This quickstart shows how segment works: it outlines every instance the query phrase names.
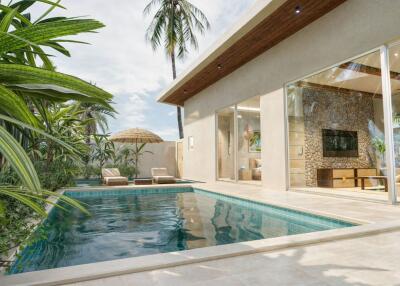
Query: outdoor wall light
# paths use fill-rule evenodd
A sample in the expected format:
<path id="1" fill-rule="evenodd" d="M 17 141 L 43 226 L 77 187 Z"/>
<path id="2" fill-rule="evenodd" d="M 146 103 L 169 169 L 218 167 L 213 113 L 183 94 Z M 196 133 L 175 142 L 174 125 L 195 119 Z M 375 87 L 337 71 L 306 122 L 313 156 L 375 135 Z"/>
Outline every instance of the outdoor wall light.
<path id="1" fill-rule="evenodd" d="M 217 67 L 220 71 L 222 69 L 222 65 L 220 64 L 219 63 Z"/>
<path id="2" fill-rule="evenodd" d="M 296 6 L 295 8 L 295 12 L 296 14 L 300 14 L 301 10 L 301 7 L 300 6 Z"/>

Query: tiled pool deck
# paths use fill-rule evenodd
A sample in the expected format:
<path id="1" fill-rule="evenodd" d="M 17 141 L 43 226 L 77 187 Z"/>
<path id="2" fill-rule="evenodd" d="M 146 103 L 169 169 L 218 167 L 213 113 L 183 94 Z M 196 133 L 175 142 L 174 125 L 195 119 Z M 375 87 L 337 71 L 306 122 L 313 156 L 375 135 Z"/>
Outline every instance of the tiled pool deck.
<path id="1" fill-rule="evenodd" d="M 334 197 L 308 193 L 267 191 L 259 186 L 219 183 L 217 184 L 201 184 L 201 188 L 209 191 L 304 211 L 311 211 L 317 214 L 344 219 L 365 224 L 354 228 L 328 231 L 321 233 L 311 233 L 291 238 L 287 237 L 214 247 L 160 256 L 152 261 L 143 257 L 135 262 L 141 262 L 141 268 L 131 266 L 132 260 L 121 261 L 119 266 L 108 262 L 92 265 L 92 267 L 82 267 L 58 270 L 42 271 L 33 275 L 29 273 L 0 278 L 0 285 L 72 285 L 76 286 L 105 285 L 175 285 L 271 285 L 399 285 L 400 277 L 399 259 L 400 255 L 400 207 L 383 203 Z M 74 282 L 65 278 L 69 275 L 73 278 L 73 272 L 89 274 L 91 281 Z M 155 262 L 164 265 L 160 269 L 152 267 Z M 104 275 L 104 270 L 109 270 L 108 274 Z M 33 284 L 41 279 L 41 284 Z"/>

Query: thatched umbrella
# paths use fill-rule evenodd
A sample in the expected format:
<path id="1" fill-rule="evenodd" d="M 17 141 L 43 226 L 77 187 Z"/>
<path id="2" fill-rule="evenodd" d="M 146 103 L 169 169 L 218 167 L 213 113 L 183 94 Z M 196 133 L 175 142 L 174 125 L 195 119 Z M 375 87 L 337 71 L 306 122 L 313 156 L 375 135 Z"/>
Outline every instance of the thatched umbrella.
<path id="1" fill-rule="evenodd" d="M 115 134 L 110 137 L 110 140 L 114 142 L 124 143 L 135 144 L 136 148 L 135 163 L 135 167 L 138 171 L 138 162 L 139 158 L 138 154 L 144 147 L 148 143 L 159 143 L 164 142 L 162 138 L 150 131 L 144 129 L 136 128 L 132 128 Z M 135 176 L 137 179 L 137 170 Z M 142 144 L 139 147 L 138 144 Z"/>

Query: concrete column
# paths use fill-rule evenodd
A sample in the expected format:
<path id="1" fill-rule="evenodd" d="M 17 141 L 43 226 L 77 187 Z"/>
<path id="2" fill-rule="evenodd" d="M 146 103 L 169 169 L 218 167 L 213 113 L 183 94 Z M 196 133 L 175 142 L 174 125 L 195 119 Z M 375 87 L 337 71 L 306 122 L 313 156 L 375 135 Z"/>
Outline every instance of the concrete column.
<path id="1" fill-rule="evenodd" d="M 262 180 L 263 186 L 267 189 L 278 191 L 287 191 L 287 178 L 286 145 L 285 116 L 284 89 L 279 89 L 275 91 L 262 96 L 260 100 L 261 114 L 261 124 L 262 152 L 261 156 L 262 160 Z"/>

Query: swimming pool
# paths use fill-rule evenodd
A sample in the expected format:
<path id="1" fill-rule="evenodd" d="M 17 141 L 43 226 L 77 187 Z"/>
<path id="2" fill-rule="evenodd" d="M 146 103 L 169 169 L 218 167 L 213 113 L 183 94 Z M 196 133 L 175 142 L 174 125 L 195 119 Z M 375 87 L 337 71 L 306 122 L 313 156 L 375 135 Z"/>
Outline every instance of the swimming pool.
<path id="1" fill-rule="evenodd" d="M 68 213 L 55 208 L 37 230 L 47 237 L 25 248 L 10 269 L 9 274 L 41 270 L 124 258 L 176 251 L 253 240 L 298 234 L 354 226 L 351 223 L 292 210 L 221 195 L 198 189 L 186 188 L 169 188 L 155 189 L 66 192 L 66 195 L 80 200 L 86 204 L 91 216 L 89 217 L 70 207 Z"/>

